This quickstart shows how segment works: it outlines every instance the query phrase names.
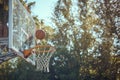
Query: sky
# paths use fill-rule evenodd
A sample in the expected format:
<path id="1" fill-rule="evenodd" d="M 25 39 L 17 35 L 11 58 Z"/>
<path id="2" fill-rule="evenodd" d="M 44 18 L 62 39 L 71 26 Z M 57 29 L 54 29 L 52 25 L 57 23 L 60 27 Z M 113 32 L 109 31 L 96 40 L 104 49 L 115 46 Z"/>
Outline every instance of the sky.
<path id="1" fill-rule="evenodd" d="M 44 19 L 45 23 L 47 22 L 49 25 L 49 20 L 52 14 L 55 4 L 57 1 L 58 0 L 28 0 L 26 1 L 31 2 L 35 1 L 36 2 L 34 6 L 32 8 L 32 13 L 33 15 L 37 15 L 39 19 Z"/>

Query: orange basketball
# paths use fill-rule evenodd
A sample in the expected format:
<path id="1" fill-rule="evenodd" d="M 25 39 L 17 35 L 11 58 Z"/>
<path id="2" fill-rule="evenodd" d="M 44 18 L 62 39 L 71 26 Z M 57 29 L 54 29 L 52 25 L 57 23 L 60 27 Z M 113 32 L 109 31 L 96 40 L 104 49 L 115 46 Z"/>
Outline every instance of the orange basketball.
<path id="1" fill-rule="evenodd" d="M 41 40 L 45 38 L 45 32 L 42 30 L 37 30 L 35 36 L 36 34 L 36 38 Z"/>

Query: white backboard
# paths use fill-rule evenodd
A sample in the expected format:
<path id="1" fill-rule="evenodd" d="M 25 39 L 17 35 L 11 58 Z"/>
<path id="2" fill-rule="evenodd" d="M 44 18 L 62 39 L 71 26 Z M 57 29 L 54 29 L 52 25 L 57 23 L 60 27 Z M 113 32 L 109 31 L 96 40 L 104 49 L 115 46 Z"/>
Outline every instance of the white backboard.
<path id="1" fill-rule="evenodd" d="M 33 19 L 31 15 L 30 14 L 21 3 L 19 0 L 9 0 L 9 48 L 15 51 L 17 54 L 23 58 L 24 58 L 22 51 L 25 51 L 23 50 L 31 48 L 35 46 L 35 24 Z M 31 61 L 33 60 L 31 58 L 27 58 L 26 60 L 33 63 L 33 64 L 35 63 Z"/>

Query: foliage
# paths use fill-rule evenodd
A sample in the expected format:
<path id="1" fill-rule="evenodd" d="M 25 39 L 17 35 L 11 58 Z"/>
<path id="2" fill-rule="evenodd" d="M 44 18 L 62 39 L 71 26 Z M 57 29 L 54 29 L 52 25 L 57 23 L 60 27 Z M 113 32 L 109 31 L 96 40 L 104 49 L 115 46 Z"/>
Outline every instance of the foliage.
<path id="1" fill-rule="evenodd" d="M 27 1 L 21 0 L 20 1 L 24 6 L 29 13 L 31 13 L 31 6 L 32 8 L 35 4 L 35 1 L 27 3 Z"/>
<path id="2" fill-rule="evenodd" d="M 77 79 L 84 80 L 97 80 L 99 77 L 99 80 L 113 80 L 117 79 L 115 75 L 119 75 L 117 72 L 118 69 L 116 61 L 114 61 L 113 54 L 117 54 L 118 53 L 114 51 L 114 49 L 118 51 L 119 49 L 115 47 L 115 36 L 118 36 L 118 33 L 116 34 L 117 29 L 119 24 L 117 21 L 119 16 L 115 11 L 119 11 L 118 10 L 119 1 L 107 0 L 100 1 L 82 0 L 74 1 L 76 0 L 58 0 L 58 1 L 55 8 L 54 15 L 52 19 L 55 25 L 56 29 L 56 35 L 54 41 L 53 41 L 56 46 L 62 45 L 66 47 L 68 49 L 69 55 L 73 52 L 75 57 L 76 57 L 79 67 L 79 73 L 77 74 L 80 74 Z M 118 39 L 120 37 L 116 38 Z M 65 57 L 65 52 L 64 55 Z"/>
<path id="3" fill-rule="evenodd" d="M 24 60 L 20 58 L 15 58 L 18 59 L 14 62 L 10 62 L 10 61 L 4 63 L 0 65 L 0 80 L 42 80 L 40 79 L 48 80 L 50 75 L 49 73 L 43 73 L 35 70 L 35 66 L 32 65 Z"/>
<path id="4" fill-rule="evenodd" d="M 8 0 L 0 0 L 0 23 L 5 24 L 7 23 L 8 15 Z"/>
<path id="5" fill-rule="evenodd" d="M 69 54 L 67 50 L 68 49 L 63 48 L 65 49 L 61 48 L 63 49 L 58 48 L 57 51 L 57 52 L 53 57 L 50 63 L 51 64 L 50 69 L 50 74 L 51 74 L 50 78 L 51 76 L 50 80 L 75 80 L 76 79 L 77 80 L 77 77 L 79 73 L 78 68 L 79 70 L 79 64 L 77 64 L 77 59 L 73 56 L 72 55 L 74 54 Z"/>

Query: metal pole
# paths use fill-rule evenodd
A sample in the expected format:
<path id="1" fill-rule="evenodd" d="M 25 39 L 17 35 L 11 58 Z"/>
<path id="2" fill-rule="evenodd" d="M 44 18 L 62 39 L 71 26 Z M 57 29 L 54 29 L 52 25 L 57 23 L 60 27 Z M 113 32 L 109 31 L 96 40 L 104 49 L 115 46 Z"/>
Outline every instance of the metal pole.
<path id="1" fill-rule="evenodd" d="M 13 45 L 13 0 L 9 0 L 9 18 L 8 27 L 9 31 L 8 29 L 9 33 L 9 38 L 8 36 L 9 40 L 9 48 L 12 49 Z"/>

